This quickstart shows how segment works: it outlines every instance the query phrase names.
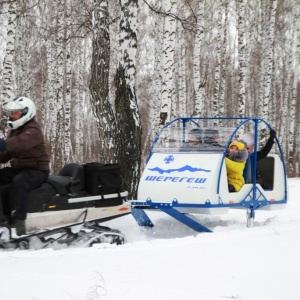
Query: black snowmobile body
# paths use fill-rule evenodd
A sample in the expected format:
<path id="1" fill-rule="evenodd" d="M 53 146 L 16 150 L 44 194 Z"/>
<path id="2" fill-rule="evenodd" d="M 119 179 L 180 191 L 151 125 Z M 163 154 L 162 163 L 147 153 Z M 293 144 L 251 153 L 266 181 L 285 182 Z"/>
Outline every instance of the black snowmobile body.
<path id="1" fill-rule="evenodd" d="M 88 232 L 95 231 L 101 238 L 112 232 L 116 233 L 118 237 L 116 244 L 120 244 L 125 241 L 125 237 L 120 240 L 121 234 L 117 231 L 99 225 L 99 223 L 123 216 L 130 213 L 130 207 L 126 202 L 128 193 L 122 189 L 121 170 L 119 164 L 109 164 L 91 163 L 83 165 L 72 163 L 64 166 L 58 175 L 50 175 L 47 181 L 41 187 L 30 192 L 28 204 L 28 213 L 26 221 L 27 236 L 42 236 L 43 238 L 54 230 L 56 234 L 59 231 L 66 235 L 72 235 L 71 240 L 77 240 L 78 231 L 82 239 L 82 230 L 75 230 L 77 236 L 74 236 L 72 228 L 79 227 L 89 228 Z M 1 199 L 0 204 L 0 243 L 4 241 L 8 242 L 24 240 L 23 237 L 11 238 L 11 231 L 6 221 L 6 216 L 9 215 L 8 202 L 8 193 L 11 185 L 0 186 Z M 116 242 L 110 236 L 110 242 Z M 3 232 L 1 237 L 1 227 Z M 95 237 L 93 236 L 94 243 Z"/>

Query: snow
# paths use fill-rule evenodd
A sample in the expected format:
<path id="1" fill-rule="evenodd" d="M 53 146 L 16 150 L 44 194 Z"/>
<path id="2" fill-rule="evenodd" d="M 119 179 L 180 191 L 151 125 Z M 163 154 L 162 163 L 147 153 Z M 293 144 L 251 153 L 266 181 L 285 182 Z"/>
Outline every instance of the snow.
<path id="1" fill-rule="evenodd" d="M 300 261 L 299 257 L 300 245 L 300 179 L 289 179 L 289 201 L 286 209 L 273 211 L 257 211 L 253 228 L 246 228 L 245 210 L 232 210 L 228 214 L 215 216 L 207 215 L 198 216 L 202 223 L 214 231 L 213 233 L 197 233 L 163 213 L 152 213 L 151 217 L 156 226 L 152 228 L 140 228 L 130 215 L 104 223 L 106 225 L 121 230 L 127 237 L 128 243 L 121 246 L 103 244 L 89 248 L 72 248 L 60 250 L 27 250 L 0 251 L 0 299 L 18 299 L 51 300 L 67 299 L 79 300 L 83 299 L 132 300 L 162 299 L 211 300 L 237 299 L 246 300 L 294 300 L 299 298 L 300 290 L 299 279 Z"/>

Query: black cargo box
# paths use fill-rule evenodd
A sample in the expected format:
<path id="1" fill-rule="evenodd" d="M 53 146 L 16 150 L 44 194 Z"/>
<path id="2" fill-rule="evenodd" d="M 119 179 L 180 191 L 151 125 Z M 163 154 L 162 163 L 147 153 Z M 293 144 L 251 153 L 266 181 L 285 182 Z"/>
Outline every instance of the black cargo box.
<path id="1" fill-rule="evenodd" d="M 95 162 L 91 163 L 84 164 L 85 174 L 85 182 L 86 186 L 85 188 L 88 193 L 92 195 L 102 195 L 107 194 L 118 193 L 122 191 L 121 167 L 119 164 L 103 164 Z"/>

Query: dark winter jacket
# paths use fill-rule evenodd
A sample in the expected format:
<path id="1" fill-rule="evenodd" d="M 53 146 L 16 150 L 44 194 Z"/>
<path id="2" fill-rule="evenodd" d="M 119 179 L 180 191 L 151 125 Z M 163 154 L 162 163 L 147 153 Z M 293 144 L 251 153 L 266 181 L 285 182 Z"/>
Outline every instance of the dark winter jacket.
<path id="1" fill-rule="evenodd" d="M 247 183 L 252 183 L 254 180 L 253 176 L 252 178 L 252 173 L 254 169 L 254 167 L 255 153 L 252 153 L 249 157 L 246 163 L 245 170 L 245 176 L 247 180 Z M 274 136 L 270 136 L 267 142 L 263 148 L 256 153 L 257 157 L 257 162 L 263 159 L 268 155 L 271 150 L 272 147 L 274 143 L 275 130 L 274 132 Z M 258 178 L 260 177 L 260 173 L 257 165 L 256 174 L 256 180 L 257 184 L 259 182 Z"/>
<path id="2" fill-rule="evenodd" d="M 270 137 L 267 142 L 266 144 L 261 150 L 257 151 L 257 161 L 262 160 L 263 158 L 267 157 L 267 156 L 271 150 L 272 147 L 274 143 L 274 138 Z M 252 154 L 251 156 L 253 157 L 254 155 Z"/>
<path id="3" fill-rule="evenodd" d="M 49 156 L 46 150 L 43 134 L 40 125 L 33 119 L 24 125 L 16 129 L 9 131 L 5 143 L 6 147 L 6 151 L 0 153 L 0 163 L 5 163 L 10 162 L 11 167 L 17 169 L 22 169 L 27 168 L 40 170 L 49 171 Z"/>

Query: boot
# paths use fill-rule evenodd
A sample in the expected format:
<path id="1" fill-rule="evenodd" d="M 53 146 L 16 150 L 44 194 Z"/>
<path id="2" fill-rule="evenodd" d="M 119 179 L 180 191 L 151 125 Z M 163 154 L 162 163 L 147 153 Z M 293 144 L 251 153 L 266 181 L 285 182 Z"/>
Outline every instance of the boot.
<path id="1" fill-rule="evenodd" d="M 16 219 L 12 219 L 10 224 L 11 228 L 15 228 L 16 229 L 16 233 L 18 236 L 26 234 L 26 227 L 25 220 Z"/>

